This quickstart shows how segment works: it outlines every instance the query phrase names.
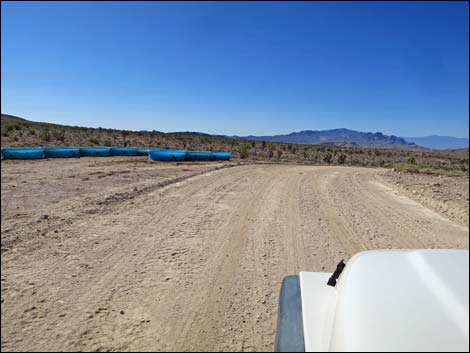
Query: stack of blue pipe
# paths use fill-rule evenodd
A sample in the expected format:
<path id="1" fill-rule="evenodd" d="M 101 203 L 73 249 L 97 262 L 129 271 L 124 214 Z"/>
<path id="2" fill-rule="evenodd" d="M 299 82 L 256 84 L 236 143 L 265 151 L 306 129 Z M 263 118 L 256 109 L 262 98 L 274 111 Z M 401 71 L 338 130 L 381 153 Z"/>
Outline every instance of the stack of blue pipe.
<path id="1" fill-rule="evenodd" d="M 73 147 L 53 146 L 49 147 L 25 148 L 1 148 L 1 159 L 31 159 L 54 158 L 102 157 L 113 156 L 139 156 L 148 155 L 149 160 L 170 162 L 173 161 L 179 162 L 188 161 L 213 161 L 230 160 L 231 156 L 230 152 L 189 151 L 183 150 L 159 149 L 125 147 Z"/>
<path id="2" fill-rule="evenodd" d="M 231 152 L 216 152 L 200 151 L 196 151 L 174 150 L 167 149 L 163 150 L 151 150 L 149 153 L 149 159 L 155 161 L 175 161 L 179 162 L 186 161 L 213 161 L 230 160 L 231 156 Z"/>

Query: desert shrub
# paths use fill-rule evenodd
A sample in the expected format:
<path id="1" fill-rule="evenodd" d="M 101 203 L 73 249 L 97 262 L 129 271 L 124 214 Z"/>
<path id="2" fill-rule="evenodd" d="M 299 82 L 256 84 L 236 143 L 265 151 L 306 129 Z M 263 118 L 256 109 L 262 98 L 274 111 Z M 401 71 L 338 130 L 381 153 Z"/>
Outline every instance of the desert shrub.
<path id="1" fill-rule="evenodd" d="M 4 126 L 5 131 L 9 132 L 8 133 L 14 130 L 15 128 L 15 124 L 13 123 L 5 123 Z"/>
<path id="2" fill-rule="evenodd" d="M 44 141 L 50 141 L 50 133 L 48 128 L 44 128 L 41 133 L 41 139 Z"/>
<path id="3" fill-rule="evenodd" d="M 271 147 L 268 152 L 268 157 L 271 159 L 272 158 L 274 154 L 274 151 Z"/>
<path id="4" fill-rule="evenodd" d="M 89 139 L 89 142 L 94 145 L 100 144 L 99 143 L 99 141 L 95 138 L 93 137 Z"/>
<path id="5" fill-rule="evenodd" d="M 324 155 L 323 160 L 323 161 L 329 164 L 331 163 L 333 155 L 332 157 L 332 154 L 329 152 L 328 152 Z"/>
<path id="6" fill-rule="evenodd" d="M 397 171 L 403 172 L 418 173 L 420 172 L 419 168 L 415 165 L 408 164 L 404 163 L 397 163 L 393 165 Z"/>
<path id="7" fill-rule="evenodd" d="M 54 130 L 52 134 L 55 139 L 63 142 L 65 139 L 65 130 Z"/>
<path id="8" fill-rule="evenodd" d="M 261 145 L 261 149 L 264 149 L 262 150 L 266 149 L 267 146 L 266 141 L 262 141 Z"/>
<path id="9" fill-rule="evenodd" d="M 277 159 L 280 160 L 281 156 L 282 158 L 283 152 L 282 150 L 277 150 Z"/>
<path id="10" fill-rule="evenodd" d="M 407 162 L 410 164 L 415 165 L 416 163 L 416 159 L 413 157 L 411 157 L 407 159 Z"/>
<path id="11" fill-rule="evenodd" d="M 337 158 L 338 163 L 340 164 L 344 164 L 346 160 L 347 156 L 345 154 L 341 153 Z"/>
<path id="12" fill-rule="evenodd" d="M 33 129 L 30 129 L 29 132 L 30 135 L 34 136 L 36 133 L 37 132 Z"/>
<path id="13" fill-rule="evenodd" d="M 244 159 L 248 158 L 249 150 L 249 149 L 248 145 L 244 144 L 239 149 L 240 158 L 243 159 Z"/>

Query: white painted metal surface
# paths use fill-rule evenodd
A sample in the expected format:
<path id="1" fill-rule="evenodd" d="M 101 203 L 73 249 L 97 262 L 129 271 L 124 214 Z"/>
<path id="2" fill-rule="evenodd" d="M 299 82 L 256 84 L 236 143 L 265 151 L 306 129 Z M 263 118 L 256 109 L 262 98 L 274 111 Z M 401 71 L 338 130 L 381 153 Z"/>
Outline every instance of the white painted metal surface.
<path id="1" fill-rule="evenodd" d="M 307 351 L 469 351 L 469 250 L 409 250 L 401 251 L 388 250 L 384 251 L 371 251 L 360 253 L 351 258 L 340 277 L 336 288 L 325 285 L 330 274 L 320 273 L 300 273 L 305 346 Z"/>

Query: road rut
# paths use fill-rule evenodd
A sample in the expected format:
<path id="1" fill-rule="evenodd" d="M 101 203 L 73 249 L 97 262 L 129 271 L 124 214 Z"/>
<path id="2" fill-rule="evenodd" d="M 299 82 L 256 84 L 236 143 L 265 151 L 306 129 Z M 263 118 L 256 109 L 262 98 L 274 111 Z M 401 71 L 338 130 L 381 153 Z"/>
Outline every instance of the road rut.
<path id="1" fill-rule="evenodd" d="M 99 350 L 172 350 L 224 350 L 265 351 L 273 349 L 279 288 L 283 277 L 301 271 L 333 271 L 339 260 L 348 258 L 357 252 L 372 249 L 401 248 L 469 248 L 468 228 L 450 221 L 402 195 L 381 177 L 383 170 L 362 168 L 271 165 L 248 165 L 208 172 L 140 195 L 130 201 L 125 199 L 104 214 L 87 214 L 72 225 L 62 224 L 59 232 L 64 235 L 19 252 L 2 252 L 2 350 Z"/>

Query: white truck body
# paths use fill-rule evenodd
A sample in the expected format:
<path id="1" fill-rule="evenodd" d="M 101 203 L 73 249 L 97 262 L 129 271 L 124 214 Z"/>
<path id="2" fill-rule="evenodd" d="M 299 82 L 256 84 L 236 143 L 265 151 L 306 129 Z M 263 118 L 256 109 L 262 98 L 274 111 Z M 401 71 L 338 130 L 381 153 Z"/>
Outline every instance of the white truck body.
<path id="1" fill-rule="evenodd" d="M 304 351 L 469 351 L 469 250 L 384 250 L 358 253 L 350 259 L 338 279 L 336 286 L 325 285 L 332 274 L 324 273 L 300 272 L 299 279 L 302 329 L 303 331 Z"/>

